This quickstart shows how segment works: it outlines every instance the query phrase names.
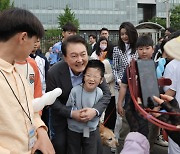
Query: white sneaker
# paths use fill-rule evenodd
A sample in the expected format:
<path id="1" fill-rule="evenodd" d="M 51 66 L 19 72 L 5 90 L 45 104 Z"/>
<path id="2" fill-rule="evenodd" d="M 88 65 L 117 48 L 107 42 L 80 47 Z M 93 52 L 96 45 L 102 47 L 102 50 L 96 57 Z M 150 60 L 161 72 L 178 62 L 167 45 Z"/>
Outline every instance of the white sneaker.
<path id="1" fill-rule="evenodd" d="M 168 142 L 165 140 L 164 139 L 162 135 L 160 135 L 156 137 L 155 144 L 162 146 L 168 147 Z"/>

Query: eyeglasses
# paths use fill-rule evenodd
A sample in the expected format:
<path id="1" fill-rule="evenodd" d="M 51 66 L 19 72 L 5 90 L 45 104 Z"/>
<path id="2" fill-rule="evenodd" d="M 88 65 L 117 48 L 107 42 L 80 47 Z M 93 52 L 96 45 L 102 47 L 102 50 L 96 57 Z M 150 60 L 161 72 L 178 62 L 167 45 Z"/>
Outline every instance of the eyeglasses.
<path id="1" fill-rule="evenodd" d="M 97 79 L 101 79 L 101 76 L 97 76 L 89 74 L 85 74 L 84 76 L 89 79 L 90 78 Z"/>

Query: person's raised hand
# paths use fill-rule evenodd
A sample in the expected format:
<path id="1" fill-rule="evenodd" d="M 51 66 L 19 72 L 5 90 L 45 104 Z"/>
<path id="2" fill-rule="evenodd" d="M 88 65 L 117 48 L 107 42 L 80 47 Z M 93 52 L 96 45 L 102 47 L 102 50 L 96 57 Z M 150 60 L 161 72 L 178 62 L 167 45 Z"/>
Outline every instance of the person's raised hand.
<path id="1" fill-rule="evenodd" d="M 153 98 L 157 103 L 161 105 L 164 101 L 168 102 L 173 100 L 174 98 L 171 96 L 166 95 L 162 94 L 160 94 L 161 98 L 157 97 L 158 96 L 153 96 Z"/>

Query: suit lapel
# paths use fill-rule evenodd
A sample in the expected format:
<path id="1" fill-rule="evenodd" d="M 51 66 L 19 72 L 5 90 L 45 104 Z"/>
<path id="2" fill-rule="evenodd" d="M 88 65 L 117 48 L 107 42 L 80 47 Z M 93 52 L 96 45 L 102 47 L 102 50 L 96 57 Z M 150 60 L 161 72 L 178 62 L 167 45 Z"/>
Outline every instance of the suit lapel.
<path id="1" fill-rule="evenodd" d="M 64 64 L 63 68 L 61 72 L 62 74 L 61 75 L 61 79 L 63 87 L 63 89 L 69 90 L 68 91 L 72 89 L 72 85 L 70 73 L 69 68 L 66 62 L 64 62 Z"/>

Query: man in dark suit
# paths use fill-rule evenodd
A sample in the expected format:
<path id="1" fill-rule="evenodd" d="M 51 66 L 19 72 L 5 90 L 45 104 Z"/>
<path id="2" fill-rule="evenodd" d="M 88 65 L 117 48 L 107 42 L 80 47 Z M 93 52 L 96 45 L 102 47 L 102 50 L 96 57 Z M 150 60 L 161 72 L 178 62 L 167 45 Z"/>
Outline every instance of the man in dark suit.
<path id="1" fill-rule="evenodd" d="M 91 56 L 91 55 L 96 49 L 97 44 L 96 43 L 96 36 L 94 34 L 90 34 L 89 37 L 90 51 L 91 52 L 87 54 L 90 56 Z"/>
<path id="2" fill-rule="evenodd" d="M 109 30 L 107 28 L 103 27 L 100 31 L 100 37 L 106 37 L 108 40 L 108 47 L 107 51 L 113 51 L 114 46 L 110 40 L 109 39 Z"/>
<path id="3" fill-rule="evenodd" d="M 71 89 L 82 82 L 83 75 L 82 74 L 88 62 L 87 46 L 85 41 L 82 37 L 75 35 L 76 36 L 71 36 L 63 42 L 62 48 L 62 52 L 64 56 L 64 61 L 61 61 L 56 64 L 48 71 L 47 80 L 47 91 L 52 90 L 59 86 L 62 90 L 62 94 L 55 102 L 51 107 L 51 117 L 50 117 L 52 124 L 53 129 L 55 134 L 52 139 L 52 142 L 54 146 L 55 150 L 57 154 L 67 154 L 67 143 L 66 145 L 67 139 L 66 135 L 67 127 L 67 118 L 73 118 L 79 121 L 86 122 L 90 120 L 96 116 L 100 116 L 101 114 L 107 106 L 109 102 L 111 97 L 109 89 L 105 81 L 99 86 L 103 91 L 103 98 L 92 108 L 84 108 L 83 111 L 77 110 L 72 110 L 71 107 L 67 107 L 66 105 Z M 102 154 L 102 151 L 99 150 L 98 154 Z M 99 130 L 95 131 L 99 134 Z M 100 137 L 96 140 L 100 141 Z"/>

